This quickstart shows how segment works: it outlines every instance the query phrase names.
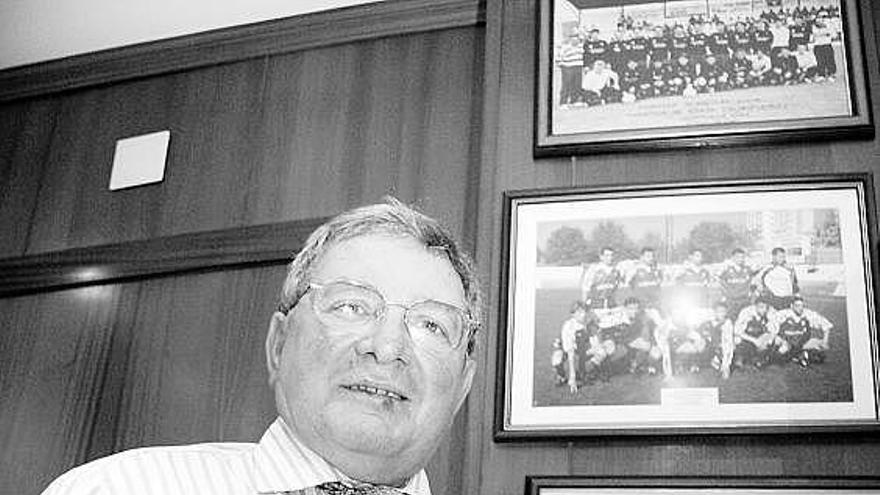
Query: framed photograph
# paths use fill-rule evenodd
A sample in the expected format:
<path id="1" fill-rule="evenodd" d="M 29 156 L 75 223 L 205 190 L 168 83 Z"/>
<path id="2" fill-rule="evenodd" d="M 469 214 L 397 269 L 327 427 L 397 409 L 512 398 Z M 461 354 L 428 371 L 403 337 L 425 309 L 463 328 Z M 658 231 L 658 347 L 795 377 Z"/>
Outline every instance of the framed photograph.
<path id="1" fill-rule="evenodd" d="M 867 478 L 827 478 L 761 477 L 620 477 L 612 478 L 548 476 L 550 477 L 527 476 L 525 495 L 789 495 L 863 495 L 880 494 L 880 479 Z"/>
<path id="2" fill-rule="evenodd" d="M 876 239 L 872 181 L 868 174 L 839 175 L 553 190 L 512 191 L 504 194 L 504 261 L 503 262 L 495 438 L 499 440 L 562 438 L 593 435 L 724 434 L 805 431 L 859 431 L 878 428 L 878 359 L 875 302 Z"/>
<path id="3" fill-rule="evenodd" d="M 538 0 L 536 76 L 535 156 L 774 142 L 812 139 L 873 136 L 873 127 L 867 89 L 858 3 L 854 0 Z"/>

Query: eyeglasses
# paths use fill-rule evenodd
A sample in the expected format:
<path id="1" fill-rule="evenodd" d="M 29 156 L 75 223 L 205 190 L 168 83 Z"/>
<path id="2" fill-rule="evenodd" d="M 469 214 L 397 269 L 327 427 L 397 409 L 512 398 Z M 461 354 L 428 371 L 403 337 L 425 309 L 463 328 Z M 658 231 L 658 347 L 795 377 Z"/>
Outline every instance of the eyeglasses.
<path id="1" fill-rule="evenodd" d="M 376 288 L 363 283 L 346 280 L 336 280 L 324 284 L 310 283 L 309 288 L 313 310 L 320 321 L 327 325 L 340 328 L 359 329 L 369 327 L 385 317 L 389 306 L 396 306 L 404 309 L 404 322 L 415 347 L 441 347 L 455 349 L 459 347 L 473 324 L 466 311 L 456 305 L 429 299 L 406 304 L 388 302 Z"/>

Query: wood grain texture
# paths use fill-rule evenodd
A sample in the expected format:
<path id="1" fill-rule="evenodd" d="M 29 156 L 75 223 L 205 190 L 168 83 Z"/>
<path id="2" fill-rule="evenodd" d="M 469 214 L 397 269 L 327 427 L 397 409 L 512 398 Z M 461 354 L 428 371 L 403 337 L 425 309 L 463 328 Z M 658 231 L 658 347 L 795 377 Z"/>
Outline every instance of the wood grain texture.
<path id="1" fill-rule="evenodd" d="M 490 277 L 489 292 L 490 310 L 484 358 L 488 372 L 477 375 L 469 408 L 469 439 L 466 445 L 463 493 L 522 493 L 526 474 L 655 475 L 783 475 L 880 476 L 880 467 L 877 463 L 880 438 L 826 435 L 794 437 L 672 437 L 656 439 L 630 439 L 598 438 L 580 442 L 497 444 L 489 440 L 495 404 L 493 393 L 502 382 L 494 373 L 497 331 L 501 315 L 497 314 L 500 287 L 502 191 L 554 187 L 660 182 L 823 173 L 880 171 L 880 144 L 877 140 L 782 144 L 757 147 L 629 153 L 532 159 L 533 86 L 535 23 L 535 1 L 488 0 L 486 12 L 482 169 L 480 189 L 478 259 L 484 273 Z M 878 6 L 861 3 L 863 22 L 869 29 L 865 36 L 869 89 L 876 117 L 880 78 L 877 69 L 877 32 L 870 13 L 878 14 Z"/>
<path id="2" fill-rule="evenodd" d="M 228 28 L 152 42 L 138 44 L 9 69 L 0 71 L 0 102 L 106 84 L 279 54 L 382 37 L 477 25 L 484 19 L 477 0 L 392 0 Z"/>
<path id="3" fill-rule="evenodd" d="M 111 348 L 110 342 L 118 321 L 124 321 L 125 311 L 131 309 L 134 293 L 118 286 L 101 286 L 30 297 L 0 299 L 0 352 L 3 356 L 0 374 L 0 442 L 4 447 L 0 451 L 0 493 L 37 493 L 53 478 L 63 471 L 86 460 L 91 435 L 100 425 L 95 420 L 105 377 L 105 364 Z"/>
<path id="4" fill-rule="evenodd" d="M 325 219 L 314 219 L 153 238 L 148 240 L 73 249 L 28 256 L 0 259 L 0 297 L 75 286 L 102 284 L 112 281 L 126 280 L 200 270 L 219 270 L 232 266 L 278 264 L 285 264 L 293 258 L 295 247 L 303 245 L 306 238 Z"/>
<path id="5" fill-rule="evenodd" d="M 17 256 L 25 254 L 31 222 L 37 199 L 37 194 L 43 177 L 45 158 L 49 151 L 55 122 L 57 103 L 56 99 L 41 99 L 5 106 L 0 117 L 0 233 L 0 257 Z"/>
<path id="6" fill-rule="evenodd" d="M 32 178 L 20 210 L 33 218 L 28 227 L 25 254 L 35 254 L 188 233 L 325 216 L 359 204 L 375 202 L 388 193 L 419 204 L 461 233 L 463 219 L 473 219 L 464 211 L 478 171 L 481 54 L 481 29 L 464 28 L 387 38 L 202 69 L 76 92 L 60 99 L 45 158 L 35 160 L 43 170 L 40 181 Z M 107 189 L 116 139 L 169 128 L 171 136 L 165 179 L 161 183 L 112 192 Z M 33 162 L 15 159 L 5 176 L 32 174 Z M 10 132 L 21 132 L 25 124 L 8 114 Z"/>

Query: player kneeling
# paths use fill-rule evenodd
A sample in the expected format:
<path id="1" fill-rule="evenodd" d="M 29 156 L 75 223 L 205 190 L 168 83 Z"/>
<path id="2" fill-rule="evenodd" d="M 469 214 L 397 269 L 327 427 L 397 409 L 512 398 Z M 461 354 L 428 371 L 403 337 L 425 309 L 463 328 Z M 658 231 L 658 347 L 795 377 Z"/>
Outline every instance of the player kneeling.
<path id="1" fill-rule="evenodd" d="M 817 312 L 806 308 L 804 300 L 801 296 L 794 296 L 789 308 L 781 310 L 777 314 L 780 342 L 777 352 L 781 362 L 793 361 L 804 367 L 817 363 L 822 363 L 825 359 L 825 353 L 828 348 L 828 340 L 833 324 Z"/>
<path id="2" fill-rule="evenodd" d="M 746 307 L 740 312 L 734 325 L 734 338 L 735 344 L 734 359 L 737 367 L 746 367 L 761 368 L 767 365 L 780 343 L 778 336 L 778 331 L 776 311 L 772 309 L 765 299 L 760 298 L 753 304 Z"/>

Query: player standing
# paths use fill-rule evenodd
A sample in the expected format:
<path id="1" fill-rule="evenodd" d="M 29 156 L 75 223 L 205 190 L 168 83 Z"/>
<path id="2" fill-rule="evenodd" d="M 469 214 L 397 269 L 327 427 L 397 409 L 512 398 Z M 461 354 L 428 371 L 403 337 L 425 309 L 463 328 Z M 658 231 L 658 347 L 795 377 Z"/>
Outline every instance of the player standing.
<path id="1" fill-rule="evenodd" d="M 589 301 L 593 308 L 612 308 L 615 304 L 615 295 L 621 280 L 621 275 L 614 263 L 614 249 L 610 247 L 602 247 L 599 256 L 599 261 L 583 268 L 580 280 L 581 293 L 582 301 Z"/>
<path id="2" fill-rule="evenodd" d="M 774 309 L 779 310 L 790 307 L 794 296 L 799 295 L 799 287 L 795 269 L 786 263 L 786 253 L 783 247 L 774 247 L 771 252 L 771 263 L 758 272 L 755 281 L 759 292 L 759 296 L 764 298 Z"/>

